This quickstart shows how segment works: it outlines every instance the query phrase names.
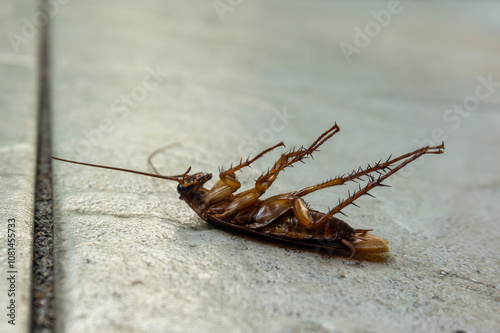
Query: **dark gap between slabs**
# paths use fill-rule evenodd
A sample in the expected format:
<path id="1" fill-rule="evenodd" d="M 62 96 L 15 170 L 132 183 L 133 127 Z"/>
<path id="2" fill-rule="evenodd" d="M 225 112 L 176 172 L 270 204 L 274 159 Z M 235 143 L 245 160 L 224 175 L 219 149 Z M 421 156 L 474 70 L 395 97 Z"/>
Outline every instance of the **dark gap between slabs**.
<path id="1" fill-rule="evenodd" d="M 54 306 L 54 267 L 53 244 L 54 237 L 53 226 L 52 170 L 51 157 L 51 112 L 50 89 L 50 35 L 49 31 L 50 17 L 49 22 L 40 28 L 38 32 L 39 42 L 38 67 L 38 127 L 37 158 L 35 204 L 32 281 L 32 332 L 41 333 L 53 332 L 55 315 Z M 43 9 L 49 1 L 39 0 L 39 11 L 46 13 Z"/>

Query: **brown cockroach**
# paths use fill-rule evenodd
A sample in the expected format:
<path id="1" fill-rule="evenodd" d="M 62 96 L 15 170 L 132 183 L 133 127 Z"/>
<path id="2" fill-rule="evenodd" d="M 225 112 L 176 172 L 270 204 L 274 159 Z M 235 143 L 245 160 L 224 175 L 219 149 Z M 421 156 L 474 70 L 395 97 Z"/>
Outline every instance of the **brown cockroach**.
<path id="1" fill-rule="evenodd" d="M 52 157 L 61 161 L 95 167 L 134 173 L 178 182 L 177 191 L 182 199 L 206 222 L 219 227 L 223 227 L 290 243 L 311 246 L 329 250 L 349 250 L 351 259 L 355 253 L 381 253 L 390 251 L 387 240 L 369 233 L 373 229 L 354 229 L 345 222 L 333 216 L 349 205 L 356 205 L 354 201 L 366 194 L 372 196 L 369 191 L 378 186 L 387 186 L 382 182 L 409 163 L 426 154 L 440 154 L 444 152 L 444 143 L 437 146 L 427 146 L 392 159 L 390 157 L 384 162 L 380 161 L 364 169 L 360 168 L 352 172 L 300 190 L 277 195 L 264 199 L 259 199 L 273 183 L 282 170 L 309 157 L 324 143 L 341 129 L 336 123 L 307 148 L 294 149 L 282 154 L 272 167 L 257 179 L 253 188 L 237 193 L 241 185 L 235 173 L 276 148 L 285 145 L 281 142 L 263 151 L 251 159 L 241 160 L 239 164 L 226 170 L 219 169 L 219 180 L 209 189 L 204 187 L 205 183 L 212 178 L 212 174 L 203 172 L 189 174 L 191 166 L 182 174 L 171 176 L 160 175 L 151 163 L 151 157 L 159 151 L 154 153 L 147 159 L 155 173 L 149 173 L 107 166 L 79 162 Z M 303 197 L 318 190 L 359 180 L 364 176 L 368 178 L 367 185 L 355 191 L 328 212 L 324 213 L 309 208 Z"/>

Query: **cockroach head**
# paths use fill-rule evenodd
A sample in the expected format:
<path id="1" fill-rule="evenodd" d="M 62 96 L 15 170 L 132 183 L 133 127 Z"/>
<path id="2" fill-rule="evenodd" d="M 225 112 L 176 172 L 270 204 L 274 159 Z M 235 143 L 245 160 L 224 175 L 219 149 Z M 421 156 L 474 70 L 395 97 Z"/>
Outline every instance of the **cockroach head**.
<path id="1" fill-rule="evenodd" d="M 188 193 L 194 189 L 198 189 L 203 186 L 206 182 L 212 178 L 212 174 L 203 172 L 196 173 L 192 175 L 188 175 L 187 172 L 178 180 L 179 184 L 177 188 L 177 192 L 182 195 Z"/>

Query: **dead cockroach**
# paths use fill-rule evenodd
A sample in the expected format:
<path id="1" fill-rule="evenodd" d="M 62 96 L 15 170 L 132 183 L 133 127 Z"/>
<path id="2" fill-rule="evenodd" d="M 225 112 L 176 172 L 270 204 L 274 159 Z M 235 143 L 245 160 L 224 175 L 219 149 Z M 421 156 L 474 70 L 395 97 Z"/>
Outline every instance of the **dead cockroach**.
<path id="1" fill-rule="evenodd" d="M 259 199 L 273 183 L 282 170 L 309 157 L 324 143 L 340 130 L 336 123 L 307 148 L 302 147 L 282 154 L 273 167 L 259 177 L 251 189 L 235 194 L 241 185 L 234 173 L 246 167 L 267 153 L 285 144 L 281 142 L 263 151 L 252 159 L 248 159 L 227 170 L 220 169 L 218 181 L 208 190 L 203 185 L 212 178 L 212 174 L 203 172 L 189 174 L 191 167 L 182 174 L 171 176 L 160 175 L 151 163 L 152 154 L 148 160 L 156 174 L 54 158 L 61 161 L 101 168 L 129 172 L 178 182 L 177 191 L 182 199 L 204 220 L 212 225 L 234 229 L 269 238 L 296 244 L 312 246 L 332 250 L 350 250 L 350 259 L 356 252 L 365 253 L 381 253 L 390 251 L 386 239 L 367 233 L 373 229 L 354 229 L 345 222 L 333 216 L 349 205 L 355 205 L 354 201 L 364 195 L 377 186 L 387 186 L 382 182 L 409 163 L 426 154 L 440 154 L 444 152 L 444 143 L 438 146 L 427 146 L 401 156 L 371 165 L 364 169 L 360 168 L 348 174 L 299 190 L 277 195 L 264 199 Z M 358 180 L 364 176 L 368 177 L 368 184 L 354 192 L 327 213 L 323 213 L 309 208 L 303 197 L 318 190 Z"/>

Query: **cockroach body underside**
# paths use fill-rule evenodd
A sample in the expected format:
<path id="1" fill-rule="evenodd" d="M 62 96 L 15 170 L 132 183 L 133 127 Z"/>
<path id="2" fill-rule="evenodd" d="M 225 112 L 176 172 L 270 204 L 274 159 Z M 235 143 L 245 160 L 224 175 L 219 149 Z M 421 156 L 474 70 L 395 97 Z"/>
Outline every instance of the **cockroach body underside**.
<path id="1" fill-rule="evenodd" d="M 324 249 L 329 252 L 336 251 L 350 251 L 350 259 L 356 253 L 381 253 L 389 251 L 388 241 L 382 238 L 369 233 L 372 229 L 354 229 L 345 222 L 333 216 L 351 204 L 357 206 L 354 201 L 366 194 L 371 196 L 369 191 L 378 186 L 387 186 L 382 182 L 407 164 L 426 154 L 440 154 L 444 152 L 444 143 L 438 146 L 427 146 L 395 158 L 389 158 L 384 162 L 380 161 L 363 169 L 359 168 L 350 173 L 299 190 L 261 199 L 261 197 L 284 169 L 311 156 L 319 147 L 340 130 L 337 123 L 321 135 L 308 148 L 293 149 L 282 154 L 271 168 L 257 179 L 253 188 L 238 193 L 241 185 L 236 176 L 236 172 L 278 147 L 285 145 L 281 142 L 265 150 L 251 159 L 243 160 L 237 165 L 226 170 L 220 169 L 219 180 L 209 188 L 204 187 L 205 183 L 212 178 L 212 174 L 203 172 L 189 174 L 191 167 L 183 174 L 172 176 L 160 175 L 151 163 L 151 159 L 158 151 L 152 154 L 148 160 L 155 173 L 149 173 L 54 158 L 62 161 L 96 167 L 129 172 L 178 182 L 177 190 L 181 198 L 204 220 L 213 225 L 288 243 Z M 309 208 L 303 197 L 320 189 L 341 185 L 354 181 L 362 180 L 367 177 L 366 185 L 359 188 L 327 212 L 323 213 Z"/>

